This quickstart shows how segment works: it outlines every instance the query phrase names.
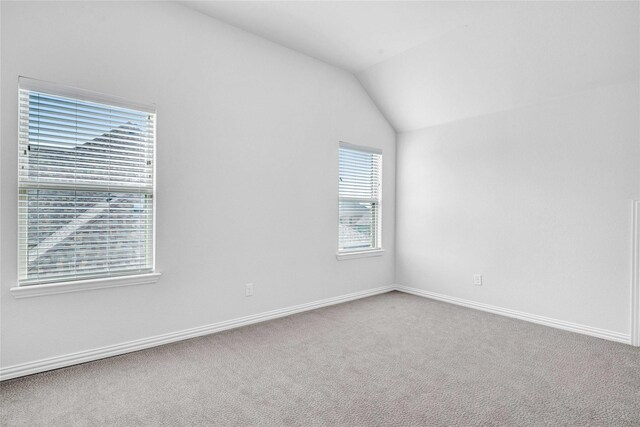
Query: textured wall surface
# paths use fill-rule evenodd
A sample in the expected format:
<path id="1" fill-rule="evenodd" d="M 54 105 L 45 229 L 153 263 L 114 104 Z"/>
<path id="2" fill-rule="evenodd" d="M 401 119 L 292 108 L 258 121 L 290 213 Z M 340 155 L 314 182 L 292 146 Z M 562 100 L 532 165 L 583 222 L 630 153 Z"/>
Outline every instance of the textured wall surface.
<path id="1" fill-rule="evenodd" d="M 637 81 L 596 89 L 526 107 L 446 124 L 398 135 L 397 254 L 397 282 L 403 285 L 482 303 L 625 334 L 629 334 L 631 268 L 632 200 L 640 198 L 640 94 Z M 483 274 L 484 284 L 480 287 L 472 285 L 475 273 Z"/>
<path id="2" fill-rule="evenodd" d="M 219 22 L 184 7 L 169 3 L 123 2 L 50 2 L 36 3 L 2 2 L 2 55 L 1 236 L 2 363 L 4 367 L 140 339 L 391 284 L 394 279 L 394 248 L 395 134 L 353 75 Z M 96 290 L 16 300 L 8 290 L 16 285 L 17 211 L 17 76 L 25 76 L 157 105 L 157 270 L 163 274 L 158 284 Z M 383 257 L 336 261 L 338 145 L 340 140 L 384 149 Z M 255 296 L 244 297 L 244 283 L 255 283 Z"/>

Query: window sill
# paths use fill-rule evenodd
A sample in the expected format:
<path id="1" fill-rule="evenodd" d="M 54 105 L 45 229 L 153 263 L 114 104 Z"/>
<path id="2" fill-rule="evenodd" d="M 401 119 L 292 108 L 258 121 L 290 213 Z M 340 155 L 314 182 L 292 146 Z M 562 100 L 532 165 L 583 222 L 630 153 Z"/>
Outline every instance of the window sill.
<path id="1" fill-rule="evenodd" d="M 92 279 L 67 282 L 11 287 L 10 291 L 15 298 L 24 298 L 89 290 L 114 287 L 150 284 L 155 283 L 160 279 L 161 273 L 149 273 L 145 274 L 116 277 Z"/>
<path id="2" fill-rule="evenodd" d="M 385 250 L 381 249 L 374 249 L 374 250 L 347 252 L 337 253 L 335 257 L 339 260 L 343 260 L 369 257 L 382 256 Z"/>

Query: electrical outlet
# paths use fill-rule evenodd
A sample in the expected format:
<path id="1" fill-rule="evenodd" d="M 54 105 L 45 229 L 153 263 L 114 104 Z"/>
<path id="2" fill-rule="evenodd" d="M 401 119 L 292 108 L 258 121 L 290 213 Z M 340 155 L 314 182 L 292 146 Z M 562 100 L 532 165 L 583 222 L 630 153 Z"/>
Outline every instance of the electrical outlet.
<path id="1" fill-rule="evenodd" d="M 480 274 L 474 274 L 473 279 L 473 284 L 477 286 L 482 286 L 482 275 Z"/>
<path id="2" fill-rule="evenodd" d="M 254 294 L 254 287 L 253 283 L 249 283 L 245 285 L 245 296 L 248 297 L 253 296 Z"/>

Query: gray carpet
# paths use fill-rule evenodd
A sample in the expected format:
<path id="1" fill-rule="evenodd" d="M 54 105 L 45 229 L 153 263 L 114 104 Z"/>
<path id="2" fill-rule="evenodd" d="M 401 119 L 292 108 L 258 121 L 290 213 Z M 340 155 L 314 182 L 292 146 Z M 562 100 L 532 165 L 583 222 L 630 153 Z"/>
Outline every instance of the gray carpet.
<path id="1" fill-rule="evenodd" d="M 1 383 L 1 426 L 336 426 L 545 426 L 640 426 L 640 349 L 634 347 L 566 332 L 396 292 L 381 295 L 195 339 Z"/>

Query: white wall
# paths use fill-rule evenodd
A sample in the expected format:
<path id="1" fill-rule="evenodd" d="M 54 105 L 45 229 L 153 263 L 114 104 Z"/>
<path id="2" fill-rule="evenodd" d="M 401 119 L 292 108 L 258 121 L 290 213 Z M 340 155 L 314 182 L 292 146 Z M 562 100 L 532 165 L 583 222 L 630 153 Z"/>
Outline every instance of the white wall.
<path id="1" fill-rule="evenodd" d="M 631 227 L 631 199 L 640 199 L 640 90 L 637 80 L 604 86 L 527 106 L 405 133 L 398 136 L 397 217 L 397 280 L 401 285 L 628 335 L 630 326 Z M 481 273 L 485 282 L 481 287 L 472 285 L 473 273 Z"/>
<path id="2" fill-rule="evenodd" d="M 528 105 L 613 83 L 621 83 L 637 78 L 640 66 L 639 2 L 585 1 L 531 1 L 527 2 L 497 2 L 490 11 L 466 17 L 456 28 L 359 73 L 358 77 L 397 131 L 403 132 Z"/>
<path id="3" fill-rule="evenodd" d="M 401 285 L 599 329 L 628 337 L 630 326 L 631 250 L 631 199 L 640 199 L 640 40 L 638 36 L 639 4 L 635 2 L 509 2 L 445 35 L 406 52 L 358 75 L 400 132 L 398 141 L 396 281 Z M 482 273 L 485 285 L 478 287 L 472 285 L 473 273 Z"/>
<path id="4" fill-rule="evenodd" d="M 352 75 L 223 24 L 181 6 L 168 3 L 55 3 L 2 2 L 1 47 L 2 128 L 1 133 L 1 362 L 4 367 L 162 334 L 394 283 L 394 242 L 395 134 Z M 15 300 L 8 289 L 16 285 L 17 211 L 17 87 L 18 75 L 50 81 L 157 105 L 157 269 L 163 274 L 158 284 L 97 290 Z M 336 261 L 337 203 L 337 149 L 340 140 L 384 149 L 383 192 L 383 239 L 386 252 L 383 257 Z M 244 297 L 244 283 L 255 282 L 255 297 Z"/>

